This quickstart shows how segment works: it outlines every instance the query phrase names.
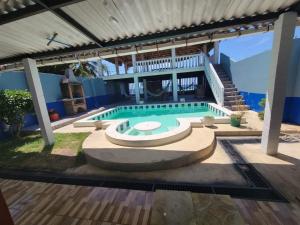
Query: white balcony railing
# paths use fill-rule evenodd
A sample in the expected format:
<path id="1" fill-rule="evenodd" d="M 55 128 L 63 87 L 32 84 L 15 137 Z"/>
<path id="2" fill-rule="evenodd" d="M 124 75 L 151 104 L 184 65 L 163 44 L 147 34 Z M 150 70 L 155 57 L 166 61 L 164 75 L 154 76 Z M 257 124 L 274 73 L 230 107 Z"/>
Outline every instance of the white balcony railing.
<path id="1" fill-rule="evenodd" d="M 200 53 L 201 54 L 188 55 L 178 56 L 173 59 L 171 57 L 148 60 L 136 61 L 136 66 L 130 70 L 130 73 L 128 70 L 127 74 L 139 73 L 158 72 L 170 70 L 196 68 L 202 66 L 204 66 L 204 54 Z M 103 76 L 121 75 L 125 75 L 125 70 L 119 70 L 119 74 L 116 73 L 116 70 L 110 69 L 103 73 Z"/>
<path id="2" fill-rule="evenodd" d="M 210 86 L 214 96 L 218 104 L 223 106 L 224 104 L 224 87 L 221 81 L 212 64 L 207 56 L 204 56 L 205 72 L 206 77 L 208 82 Z"/>
<path id="3" fill-rule="evenodd" d="M 175 57 L 175 59 L 173 63 L 172 58 L 173 57 L 162 58 L 150 60 L 137 61 L 136 64 L 136 72 L 139 73 L 152 72 L 163 71 L 172 69 L 193 68 L 199 67 L 204 65 L 204 61 L 203 54 L 197 54 L 193 55 L 189 55 L 179 56 Z"/>

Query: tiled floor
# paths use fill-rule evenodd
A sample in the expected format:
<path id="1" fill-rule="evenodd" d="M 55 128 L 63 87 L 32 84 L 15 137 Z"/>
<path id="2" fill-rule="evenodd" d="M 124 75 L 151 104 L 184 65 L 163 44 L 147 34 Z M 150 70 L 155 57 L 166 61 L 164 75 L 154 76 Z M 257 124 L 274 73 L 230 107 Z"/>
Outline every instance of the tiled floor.
<path id="1" fill-rule="evenodd" d="M 0 185 L 16 225 L 56 225 L 54 224 L 73 225 L 101 224 L 106 225 L 117 224 L 148 225 L 153 196 L 153 192 L 138 191 L 121 189 L 111 189 L 100 187 L 94 187 L 54 184 L 50 184 L 37 182 L 8 180 L 1 180 Z"/>
<path id="2" fill-rule="evenodd" d="M 167 225 L 183 225 L 187 224 L 181 219 L 186 217 L 188 221 L 197 221 L 193 225 L 218 225 L 221 220 L 224 225 L 238 224 L 261 225 L 269 224 L 274 225 L 284 224 L 293 225 L 300 224 L 300 213 L 299 202 L 292 201 L 291 203 L 271 202 L 238 199 L 234 199 L 220 195 L 192 194 L 192 200 L 195 213 L 187 213 L 188 201 L 188 197 L 181 198 L 184 196 L 191 196 L 186 192 L 177 192 L 161 191 L 153 192 L 97 187 L 65 185 L 26 181 L 8 180 L 0 179 L 0 187 L 8 204 L 16 225 L 89 225 L 150 225 L 154 224 Z M 161 223 L 157 223 L 157 218 L 163 218 Z M 219 213 L 229 215 L 231 217 L 223 217 Z M 174 218 L 178 218 L 178 223 L 174 223 Z M 151 214 L 155 207 L 155 215 Z M 227 207 L 221 205 L 230 205 L 230 209 Z M 168 219 L 163 217 L 173 217 Z"/>

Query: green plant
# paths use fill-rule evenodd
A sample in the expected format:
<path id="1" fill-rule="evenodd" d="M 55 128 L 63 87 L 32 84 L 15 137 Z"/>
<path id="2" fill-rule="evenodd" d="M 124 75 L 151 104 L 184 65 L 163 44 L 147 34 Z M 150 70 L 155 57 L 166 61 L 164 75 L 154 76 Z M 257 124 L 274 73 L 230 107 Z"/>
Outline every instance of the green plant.
<path id="1" fill-rule="evenodd" d="M 264 120 L 264 110 L 266 102 L 266 98 L 262 98 L 259 103 L 258 103 L 261 108 L 263 108 L 263 110 L 258 113 L 258 116 L 260 120 Z"/>
<path id="2" fill-rule="evenodd" d="M 243 112 L 234 113 L 230 115 L 230 122 L 232 126 L 236 127 L 240 127 L 241 121 L 245 113 L 246 112 L 241 111 Z"/>
<path id="3" fill-rule="evenodd" d="M 6 124 L 11 126 L 13 129 L 9 130 L 11 131 L 13 135 L 15 135 L 19 136 L 20 131 L 22 127 L 24 121 L 24 117 L 26 113 L 32 112 L 33 108 L 33 104 L 32 102 L 31 95 L 28 91 L 22 90 L 0 90 L 0 121 Z"/>

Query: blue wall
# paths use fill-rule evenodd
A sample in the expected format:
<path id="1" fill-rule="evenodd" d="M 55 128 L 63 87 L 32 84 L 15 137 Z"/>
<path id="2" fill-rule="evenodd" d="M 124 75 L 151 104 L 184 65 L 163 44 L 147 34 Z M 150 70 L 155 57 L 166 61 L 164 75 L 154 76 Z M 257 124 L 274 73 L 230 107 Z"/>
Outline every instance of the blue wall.
<path id="1" fill-rule="evenodd" d="M 112 104 L 120 100 L 120 96 L 118 92 L 117 86 L 115 86 L 110 82 L 105 82 L 100 78 L 79 78 L 83 85 L 84 91 L 86 98 L 87 106 L 88 110 L 94 109 L 104 105 Z M 40 77 L 44 95 L 46 102 L 48 110 L 53 109 L 59 113 L 62 118 L 66 116 L 64 105 L 62 99 L 62 95 L 60 87 L 60 83 L 63 76 L 55 74 L 40 73 Z M 19 89 L 28 90 L 25 73 L 23 72 L 4 72 L 0 74 L 0 89 Z M 37 120 L 35 114 L 29 114 L 25 116 L 24 127 L 32 125 L 37 124 Z"/>
<path id="2" fill-rule="evenodd" d="M 265 97 L 268 84 L 268 78 L 271 59 L 271 51 L 266 51 L 239 61 L 235 61 L 223 54 L 221 54 L 220 62 L 226 72 L 231 78 L 233 82 L 243 96 L 247 105 L 249 105 L 252 110 L 259 111 L 263 110 L 258 104 L 261 99 Z M 290 61 L 289 70 L 286 75 L 288 80 L 288 87 L 287 89 L 283 121 L 291 123 L 300 124 L 300 39 L 295 39 L 292 54 L 292 60 Z"/>

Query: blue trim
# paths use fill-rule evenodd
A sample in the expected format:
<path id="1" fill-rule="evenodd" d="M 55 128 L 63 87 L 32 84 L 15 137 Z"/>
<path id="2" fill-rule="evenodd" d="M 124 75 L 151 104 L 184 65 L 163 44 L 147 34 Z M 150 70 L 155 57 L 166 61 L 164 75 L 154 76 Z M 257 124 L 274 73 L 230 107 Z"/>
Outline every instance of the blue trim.
<path id="1" fill-rule="evenodd" d="M 285 122 L 296 124 L 300 125 L 300 97 L 287 97 L 285 101 L 285 106 L 283 120 Z"/>
<path id="2" fill-rule="evenodd" d="M 105 95 L 89 97 L 86 98 L 87 107 L 88 111 L 97 108 L 114 103 L 121 100 L 120 96 L 110 94 L 112 95 Z M 46 103 L 47 107 L 48 110 L 53 109 L 57 112 L 59 113 L 61 119 L 67 116 L 64 108 L 64 104 L 63 101 L 56 101 L 58 102 L 54 102 Z M 24 127 L 32 126 L 33 125 L 38 124 L 37 117 L 33 114 L 26 114 L 24 120 Z"/>
<path id="3" fill-rule="evenodd" d="M 24 125 L 22 126 L 27 127 L 37 124 L 38 124 L 37 118 L 35 114 L 27 114 L 26 116 L 25 114 L 24 121 Z"/>
<path id="4" fill-rule="evenodd" d="M 263 110 L 263 108 L 258 104 L 261 100 L 261 99 L 266 97 L 266 95 L 265 94 L 257 93 L 253 93 L 240 91 L 240 95 L 242 95 L 245 101 L 246 105 L 249 105 L 251 110 L 253 110 L 257 112 L 259 112 Z"/>
<path id="5" fill-rule="evenodd" d="M 51 102 L 46 104 L 47 106 L 47 108 L 48 110 L 53 109 L 58 113 L 61 118 L 65 117 L 66 115 L 65 108 L 64 110 L 64 105 L 63 101 L 58 101 L 56 102 Z"/>

